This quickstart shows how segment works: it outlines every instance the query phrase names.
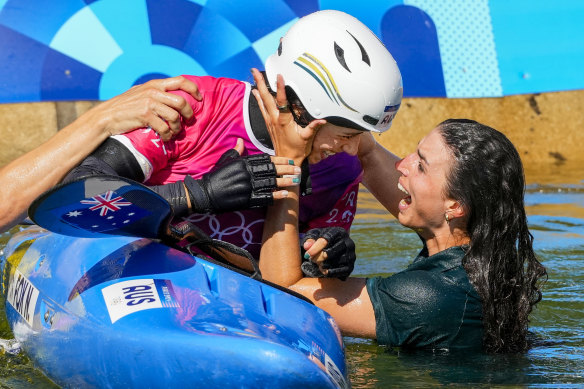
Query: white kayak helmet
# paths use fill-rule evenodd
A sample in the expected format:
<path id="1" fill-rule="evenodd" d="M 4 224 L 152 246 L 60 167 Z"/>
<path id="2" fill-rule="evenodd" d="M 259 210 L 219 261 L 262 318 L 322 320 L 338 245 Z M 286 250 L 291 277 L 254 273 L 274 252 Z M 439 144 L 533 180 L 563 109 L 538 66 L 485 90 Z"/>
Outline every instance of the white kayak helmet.
<path id="1" fill-rule="evenodd" d="M 384 132 L 390 128 L 392 121 L 400 106 L 403 93 L 402 78 L 396 62 L 383 44 L 372 31 L 357 19 L 343 12 L 332 10 L 323 10 L 308 15 L 298 20 L 289 30 L 281 40 L 277 52 L 266 59 L 265 70 L 270 88 L 275 92 L 277 74 L 281 74 L 287 87 L 292 89 L 304 107 L 313 118 L 324 119 L 333 124 L 375 132 Z"/>

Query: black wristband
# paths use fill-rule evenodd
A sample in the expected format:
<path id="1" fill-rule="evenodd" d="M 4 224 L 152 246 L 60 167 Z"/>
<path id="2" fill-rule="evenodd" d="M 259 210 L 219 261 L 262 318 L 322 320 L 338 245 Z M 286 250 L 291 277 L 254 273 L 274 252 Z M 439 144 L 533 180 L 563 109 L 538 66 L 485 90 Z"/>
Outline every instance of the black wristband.
<path id="1" fill-rule="evenodd" d="M 161 196 L 168 201 L 171 206 L 176 217 L 185 216 L 189 214 L 186 192 L 184 186 L 183 181 L 179 181 L 177 182 L 163 185 L 153 186 L 150 187 L 153 191 L 157 193 Z"/>
<path id="2" fill-rule="evenodd" d="M 202 184 L 201 186 L 201 180 L 196 180 L 189 175 L 187 175 L 184 180 L 185 185 L 188 189 L 188 191 L 191 203 L 191 209 L 193 213 L 206 213 L 212 211 L 211 205 L 208 194 L 206 190 Z"/>

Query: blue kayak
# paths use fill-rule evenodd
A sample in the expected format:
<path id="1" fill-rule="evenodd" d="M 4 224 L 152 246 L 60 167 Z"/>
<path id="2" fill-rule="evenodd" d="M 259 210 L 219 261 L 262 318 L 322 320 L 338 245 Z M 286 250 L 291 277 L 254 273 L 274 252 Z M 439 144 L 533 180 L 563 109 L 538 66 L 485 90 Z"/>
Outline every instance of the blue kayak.
<path id="1" fill-rule="evenodd" d="M 2 256 L 3 292 L 6 299 L 6 313 L 15 337 L 32 360 L 56 384 L 68 387 L 200 387 L 204 385 L 232 387 L 299 387 L 322 388 L 348 387 L 343 339 L 332 317 L 312 304 L 284 291 L 208 260 L 146 238 L 115 236 L 97 239 L 67 236 L 49 232 L 37 226 L 31 226 L 16 234 L 9 241 Z"/>

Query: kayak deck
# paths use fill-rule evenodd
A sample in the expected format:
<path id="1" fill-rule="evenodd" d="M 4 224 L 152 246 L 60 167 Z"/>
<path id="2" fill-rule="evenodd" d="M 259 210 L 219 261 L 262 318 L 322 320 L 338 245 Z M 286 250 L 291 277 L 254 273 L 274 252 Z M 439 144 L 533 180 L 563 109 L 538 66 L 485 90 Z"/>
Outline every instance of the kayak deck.
<path id="1" fill-rule="evenodd" d="M 148 239 L 124 237 L 112 237 L 99 239 L 70 237 L 47 232 L 37 227 L 31 227 L 13 237 L 5 248 L 3 290 L 7 300 L 6 311 L 15 336 L 29 355 L 52 380 L 64 386 L 130 387 L 157 387 L 178 384 L 182 386 L 199 386 L 203 383 L 225 384 L 231 386 L 273 386 L 308 385 L 315 387 L 347 386 L 343 342 L 337 327 L 330 315 L 311 304 L 278 289 L 208 261 Z"/>

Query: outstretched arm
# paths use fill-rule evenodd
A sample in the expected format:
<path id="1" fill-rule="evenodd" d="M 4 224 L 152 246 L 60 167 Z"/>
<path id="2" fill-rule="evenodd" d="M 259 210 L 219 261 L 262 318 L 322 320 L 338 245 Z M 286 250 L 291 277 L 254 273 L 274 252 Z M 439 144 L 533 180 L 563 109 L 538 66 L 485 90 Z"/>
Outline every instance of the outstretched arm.
<path id="1" fill-rule="evenodd" d="M 376 141 L 371 133 L 366 133 L 361 136 L 358 155 L 363 168 L 363 184 L 390 213 L 396 217 L 398 213 L 398 204 L 403 195 L 397 186 L 400 174 L 394 165 L 401 159 L 393 154 Z"/>
<path id="2" fill-rule="evenodd" d="M 182 89 L 200 101 L 197 85 L 181 76 L 162 80 L 155 80 L 132 88 L 126 92 L 96 106 L 85 113 L 72 123 L 58 132 L 45 143 L 0 169 L 0 231 L 6 230 L 20 221 L 25 217 L 27 208 L 35 198 L 59 182 L 73 167 L 77 165 L 109 136 L 126 132 L 136 128 L 149 126 L 167 139 L 180 130 L 180 117 L 190 118 L 193 111 L 183 98 L 167 91 Z"/>

